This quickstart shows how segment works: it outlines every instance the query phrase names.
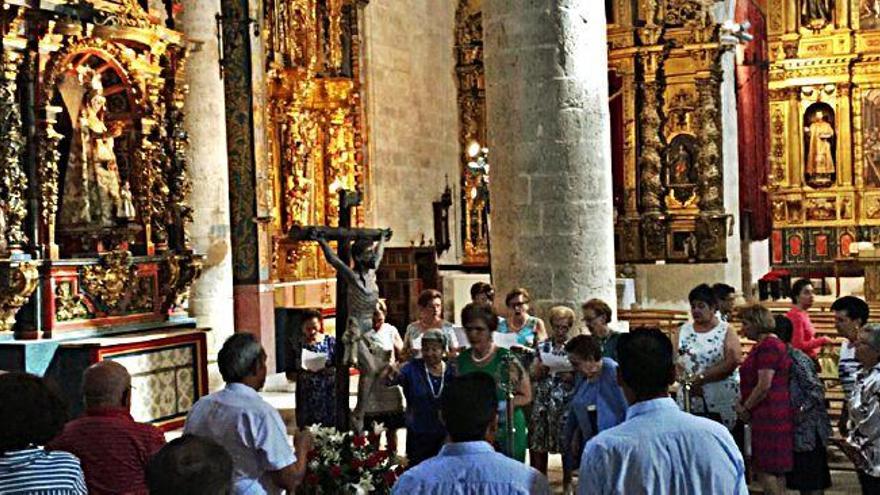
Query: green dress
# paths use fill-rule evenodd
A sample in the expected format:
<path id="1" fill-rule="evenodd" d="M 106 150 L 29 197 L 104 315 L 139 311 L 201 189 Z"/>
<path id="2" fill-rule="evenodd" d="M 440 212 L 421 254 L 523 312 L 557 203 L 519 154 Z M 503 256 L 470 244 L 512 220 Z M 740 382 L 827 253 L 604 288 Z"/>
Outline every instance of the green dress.
<path id="1" fill-rule="evenodd" d="M 514 440 L 514 450 L 512 454 L 506 451 L 506 441 L 507 431 L 503 415 L 499 416 L 499 428 L 496 438 L 496 448 L 509 457 L 524 462 L 527 446 L 527 423 L 525 414 L 521 407 L 516 407 L 514 413 L 514 425 L 515 429 Z M 498 384 L 501 380 L 501 370 L 505 356 L 512 355 L 508 349 L 498 348 L 491 360 L 484 363 L 474 363 L 472 356 L 472 349 L 467 349 L 460 354 L 457 359 L 457 375 L 463 375 L 476 372 L 482 372 L 491 375 Z M 496 387 L 496 393 L 499 401 L 507 401 L 507 395 L 501 387 Z M 503 381 L 507 381 L 509 377 L 503 377 Z"/>

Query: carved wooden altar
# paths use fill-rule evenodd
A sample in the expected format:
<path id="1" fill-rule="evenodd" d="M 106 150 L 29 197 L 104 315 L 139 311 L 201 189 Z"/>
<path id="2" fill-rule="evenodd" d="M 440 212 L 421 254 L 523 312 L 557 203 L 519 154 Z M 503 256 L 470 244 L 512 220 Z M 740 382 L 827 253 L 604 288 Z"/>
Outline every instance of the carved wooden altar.
<path id="1" fill-rule="evenodd" d="M 359 6 L 367 2 L 362 0 L 267 0 L 264 4 L 266 24 L 263 37 L 267 52 L 267 77 L 270 103 L 266 113 L 270 155 L 275 186 L 273 226 L 275 243 L 274 258 L 274 278 L 281 281 L 329 278 L 335 271 L 327 265 L 314 243 L 288 240 L 287 234 L 293 226 L 317 225 L 338 226 L 338 190 L 364 190 L 368 173 L 363 106 L 361 96 L 361 44 L 359 34 Z M 363 211 L 359 208 L 354 216 L 357 225 L 363 224 Z"/>
<path id="2" fill-rule="evenodd" d="M 840 0 L 832 2 L 812 0 L 770 0 L 768 6 L 768 27 L 770 55 L 770 116 L 771 132 L 770 177 L 773 223 L 771 242 L 771 263 L 785 266 L 826 265 L 830 268 L 835 258 L 849 256 L 849 245 L 860 240 L 880 241 L 880 79 L 880 3 L 872 0 Z"/>
<path id="3" fill-rule="evenodd" d="M 2 126 L 0 223 L 0 331 L 14 330 L 16 338 L 58 337 L 66 332 L 93 329 L 149 328 L 153 324 L 163 324 L 181 303 L 200 271 L 201 257 L 193 252 L 187 232 L 192 210 L 186 200 L 192 186 L 186 170 L 187 135 L 183 128 L 185 42 L 182 34 L 171 29 L 180 4 L 169 1 L 165 12 L 146 12 L 136 0 L 90 0 L 54 3 L 4 2 L 0 94 L 0 122 Z"/>
<path id="4" fill-rule="evenodd" d="M 716 262 L 726 260 L 726 247 L 731 217 L 723 208 L 723 162 L 720 113 L 721 57 L 726 48 L 720 44 L 718 26 L 709 11 L 710 2 L 694 0 L 640 0 L 636 2 L 615 0 L 606 3 L 609 47 L 609 81 L 612 130 L 612 162 L 614 173 L 616 263 L 665 261 L 678 262 Z"/>

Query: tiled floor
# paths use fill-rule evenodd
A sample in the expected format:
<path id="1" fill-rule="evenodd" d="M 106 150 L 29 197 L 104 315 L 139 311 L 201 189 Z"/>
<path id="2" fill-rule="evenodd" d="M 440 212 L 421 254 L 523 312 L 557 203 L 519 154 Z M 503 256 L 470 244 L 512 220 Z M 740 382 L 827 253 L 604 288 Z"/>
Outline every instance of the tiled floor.
<path id="1" fill-rule="evenodd" d="M 294 400 L 293 386 L 287 382 L 283 375 L 274 375 L 269 377 L 261 395 L 264 399 L 278 409 L 287 424 L 293 425 L 295 404 Z M 833 487 L 825 492 L 825 495 L 852 495 L 860 493 L 857 477 L 853 471 L 847 470 L 832 470 L 832 477 Z M 549 469 L 548 476 L 555 493 L 562 493 L 562 477 L 561 460 L 558 455 L 551 455 L 549 461 Z M 398 431 L 399 454 L 404 455 L 405 436 L 406 431 L 402 429 Z M 356 397 L 357 377 L 353 377 L 351 385 L 351 407 L 355 407 Z M 180 429 L 166 433 L 166 438 L 171 439 L 180 435 Z M 752 493 L 761 493 L 757 484 L 752 484 Z M 790 495 L 798 492 L 791 491 Z M 841 465 L 846 465 L 843 460 Z M 289 429 L 293 432 L 293 426 Z"/>

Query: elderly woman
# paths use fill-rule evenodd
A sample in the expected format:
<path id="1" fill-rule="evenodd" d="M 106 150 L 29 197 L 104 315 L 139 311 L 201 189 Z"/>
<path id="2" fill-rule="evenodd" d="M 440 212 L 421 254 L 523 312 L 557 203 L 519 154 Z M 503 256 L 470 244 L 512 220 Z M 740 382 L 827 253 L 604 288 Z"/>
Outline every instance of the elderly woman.
<path id="1" fill-rule="evenodd" d="M 316 370 L 305 369 L 297 363 L 296 369 L 289 370 L 286 374 L 288 379 L 296 383 L 295 394 L 296 420 L 299 428 L 304 428 L 313 424 L 330 427 L 335 425 L 335 368 L 334 364 L 336 338 L 324 334 L 321 329 L 321 312 L 310 308 L 303 313 L 302 326 L 301 349 L 326 356 L 326 360 L 323 368 Z"/>
<path id="2" fill-rule="evenodd" d="M 564 428 L 563 441 L 569 450 L 571 464 L 563 469 L 575 470 L 580 463 L 580 457 L 586 443 L 600 432 L 618 425 L 625 419 L 628 406 L 625 396 L 617 381 L 617 364 L 613 359 L 602 356 L 599 344 L 595 337 L 586 334 L 572 338 L 564 347 L 575 372 L 575 389 L 569 407 L 569 412 Z"/>
<path id="3" fill-rule="evenodd" d="M 791 322 L 786 316 L 775 315 L 776 334 L 786 345 L 789 356 L 792 360 L 790 384 L 791 403 L 794 408 L 794 442 L 793 469 L 786 474 L 786 487 L 790 490 L 797 490 L 803 495 L 820 494 L 832 485 L 827 458 L 828 441 L 831 434 L 831 426 L 825 402 L 825 387 L 818 374 L 816 365 L 805 353 L 790 346 L 792 330 Z"/>
<path id="4" fill-rule="evenodd" d="M 603 357 L 608 357 L 616 360 L 617 355 L 616 348 L 620 333 L 613 331 L 609 326 L 612 316 L 612 311 L 608 304 L 599 299 L 590 299 L 581 306 L 582 312 L 583 320 L 590 334 L 594 336 L 600 346 Z"/>
<path id="5" fill-rule="evenodd" d="M 814 302 L 814 293 L 812 283 L 807 279 L 799 279 L 792 286 L 791 293 L 792 307 L 785 315 L 791 321 L 793 329 L 791 342 L 791 346 L 802 351 L 813 360 L 817 359 L 820 348 L 832 342 L 828 337 L 815 337 L 816 332 L 807 312 Z"/>
<path id="6" fill-rule="evenodd" d="M 739 375 L 736 370 L 741 360 L 741 352 L 740 341 L 736 333 L 729 325 L 718 318 L 718 304 L 713 291 L 707 284 L 701 284 L 690 291 L 689 299 L 693 321 L 682 325 L 678 340 L 679 363 L 681 370 L 692 381 L 691 395 L 705 400 L 691 400 L 691 410 L 696 413 L 719 416 L 728 429 L 733 429 L 737 419 L 735 406 L 739 398 Z M 680 406 L 684 408 L 684 392 L 680 386 L 677 398 Z"/>
<path id="7" fill-rule="evenodd" d="M 517 337 L 517 343 L 523 347 L 533 349 L 540 343 L 547 339 L 547 334 L 544 323 L 541 319 L 529 314 L 530 295 L 525 288 L 518 288 L 509 292 L 504 299 L 509 312 L 506 319 L 499 322 L 497 332 L 502 333 L 515 333 Z"/>
<path id="8" fill-rule="evenodd" d="M 421 358 L 421 338 L 429 329 L 440 329 L 446 339 L 446 351 L 452 357 L 458 354 L 459 346 L 453 325 L 442 318 L 442 295 L 438 290 L 428 289 L 420 293 L 417 302 L 419 309 L 419 319 L 409 324 L 405 332 L 404 341 L 404 359 Z"/>
<path id="9" fill-rule="evenodd" d="M 840 445 L 858 469 L 858 478 L 864 495 L 880 493 L 880 395 L 878 391 L 880 387 L 880 324 L 870 323 L 859 329 L 856 345 L 855 354 L 862 368 L 849 402 L 849 418 L 851 427 L 846 441 Z"/>
<path id="10" fill-rule="evenodd" d="M 67 452 L 57 451 L 50 452 L 41 448 L 60 433 L 66 421 L 66 409 L 62 400 L 38 376 L 15 372 L 0 375 L 0 397 L 4 398 L 0 403 L 0 414 L 3 420 L 0 424 L 0 493 L 54 493 L 68 495 L 88 494 L 79 459 Z"/>
<path id="11" fill-rule="evenodd" d="M 527 423 L 523 407 L 531 403 L 532 397 L 530 381 L 520 362 L 509 350 L 497 347 L 493 342 L 492 333 L 498 329 L 498 318 L 491 306 L 471 303 L 463 308 L 461 318 L 470 346 L 457 357 L 457 375 L 464 375 L 477 372 L 486 373 L 494 377 L 497 385 L 496 391 L 499 402 L 499 425 L 496 440 L 496 449 L 510 457 L 524 462 L 527 444 Z M 511 449 L 508 440 L 512 420 L 514 432 Z"/>
<path id="12" fill-rule="evenodd" d="M 355 428 L 360 429 L 364 428 L 369 429 L 376 423 L 380 423 L 386 427 L 387 450 L 396 451 L 396 430 L 404 426 L 404 419 L 402 397 L 399 389 L 386 387 L 381 375 L 389 365 L 397 362 L 397 357 L 402 351 L 403 343 L 397 328 L 385 322 L 387 310 L 384 302 L 379 301 L 373 316 L 373 328 L 357 341 L 359 379 L 358 384 L 358 401 L 354 412 Z"/>
<path id="13" fill-rule="evenodd" d="M 550 309 L 549 318 L 551 330 L 549 339 L 539 344 L 536 357 L 531 367 L 534 395 L 529 427 L 530 462 L 533 467 L 546 475 L 547 471 L 548 453 L 563 453 L 564 464 L 566 448 L 560 444 L 574 382 L 572 371 L 552 370 L 542 361 L 549 356 L 555 356 L 566 360 L 565 344 L 568 340 L 574 325 L 575 315 L 571 309 L 565 306 L 557 306 Z M 565 485 L 570 484 L 570 471 L 565 471 Z"/>
<path id="14" fill-rule="evenodd" d="M 407 405 L 406 412 L 406 452 L 409 468 L 438 453 L 446 438 L 446 430 L 439 418 L 439 400 L 446 382 L 452 378 L 454 372 L 443 360 L 446 344 L 444 335 L 438 330 L 430 330 L 422 336 L 422 358 L 417 358 L 405 364 L 398 372 L 394 366 L 390 367 L 387 385 L 392 386 L 399 385 L 403 390 Z"/>
<path id="15" fill-rule="evenodd" d="M 744 336 L 757 342 L 740 368 L 742 400 L 736 407 L 737 413 L 742 421 L 751 425 L 752 466 L 765 494 L 785 494 L 785 473 L 793 468 L 794 428 L 789 388 L 789 378 L 792 361 L 788 353 L 786 345 L 775 333 L 776 323 L 771 312 L 761 304 L 754 304 L 741 309 L 740 316 Z"/>

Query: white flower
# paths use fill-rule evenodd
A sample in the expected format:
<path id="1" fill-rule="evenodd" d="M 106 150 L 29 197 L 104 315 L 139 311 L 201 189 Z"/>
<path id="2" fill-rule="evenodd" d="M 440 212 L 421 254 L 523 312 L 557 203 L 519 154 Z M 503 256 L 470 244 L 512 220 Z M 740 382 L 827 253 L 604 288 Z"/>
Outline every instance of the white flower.
<path id="1" fill-rule="evenodd" d="M 320 466 L 320 465 L 317 460 L 313 460 L 309 462 L 309 469 L 313 471 L 317 470 Z"/>
<path id="2" fill-rule="evenodd" d="M 350 485 L 354 490 L 357 495 L 367 495 L 375 489 L 375 487 L 373 484 L 371 476 L 365 474 L 361 478 L 357 484 L 352 484 Z"/>

